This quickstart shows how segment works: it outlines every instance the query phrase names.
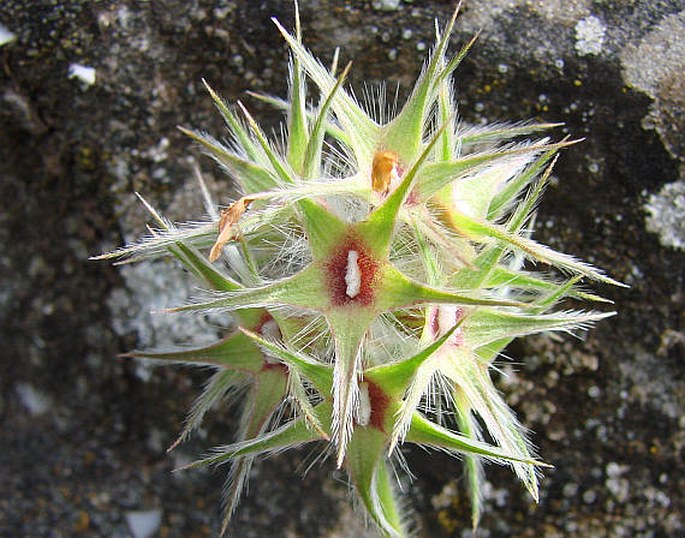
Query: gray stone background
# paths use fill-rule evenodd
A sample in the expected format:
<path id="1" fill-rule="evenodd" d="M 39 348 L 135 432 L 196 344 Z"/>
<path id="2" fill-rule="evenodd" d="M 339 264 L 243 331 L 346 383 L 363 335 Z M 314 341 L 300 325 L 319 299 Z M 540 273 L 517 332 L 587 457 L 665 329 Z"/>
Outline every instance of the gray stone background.
<path id="1" fill-rule="evenodd" d="M 229 100 L 241 98 L 259 119 L 274 126 L 277 116 L 244 94 L 248 88 L 284 95 L 287 52 L 269 19 L 273 16 L 292 26 L 292 5 L 277 0 L 170 0 L 150 2 L 4 1 L 0 7 L 0 288 L 0 536 L 211 536 L 218 530 L 222 474 L 198 471 L 173 474 L 171 470 L 210 446 L 229 441 L 233 418 L 230 410 L 216 410 L 202 434 L 169 455 L 165 454 L 205 376 L 183 370 L 151 369 L 116 356 L 132 347 L 211 336 L 219 323 L 149 315 L 150 309 L 179 303 L 193 287 L 170 263 L 115 268 L 86 258 L 141 234 L 146 216 L 131 194 L 138 190 L 177 220 L 202 216 L 191 170 L 198 162 L 220 202 L 230 199 L 231 185 L 175 128 L 177 124 L 203 128 L 220 136 L 222 125 L 200 83 L 203 76 Z M 615 301 L 621 315 L 601 324 L 584 339 L 535 337 L 514 344 L 502 386 L 545 458 L 556 467 L 544 474 L 540 505 L 533 505 L 507 469 L 489 467 L 485 515 L 479 537 L 685 537 L 683 448 L 685 444 L 684 284 L 685 252 L 685 6 L 682 1 L 584 0 L 468 0 L 453 40 L 454 50 L 481 27 L 483 34 L 459 71 L 457 87 L 462 118 L 469 122 L 534 119 L 566 123 L 557 132 L 587 139 L 564 152 L 539 214 L 537 237 L 555 247 L 584 257 L 632 287 L 600 290 Z M 434 17 L 447 21 L 453 3 L 442 0 L 303 0 L 301 8 L 306 43 L 326 62 L 339 44 L 343 61 L 354 60 L 352 86 L 386 79 L 405 96 L 432 41 Z M 371 535 L 355 522 L 343 478 L 331 471 L 332 465 L 315 466 L 303 480 L 298 473 L 312 457 L 303 451 L 268 460 L 255 468 L 249 492 L 234 521 L 234 537 L 346 537 Z M 461 464 L 445 455 L 407 451 L 416 478 L 405 490 L 420 537 L 470 536 L 468 506 L 461 490 Z"/>

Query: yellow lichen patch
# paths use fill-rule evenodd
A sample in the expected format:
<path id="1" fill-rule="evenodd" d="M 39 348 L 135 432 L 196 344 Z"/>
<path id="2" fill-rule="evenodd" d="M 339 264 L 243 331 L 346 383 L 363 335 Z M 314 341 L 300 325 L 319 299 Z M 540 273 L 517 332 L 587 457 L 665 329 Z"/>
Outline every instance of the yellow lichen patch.
<path id="1" fill-rule="evenodd" d="M 74 524 L 73 528 L 76 533 L 84 533 L 88 531 L 90 527 L 90 521 L 89 514 L 85 511 L 80 511 L 76 520 Z"/>
<path id="2" fill-rule="evenodd" d="M 212 263 L 218 259 L 225 244 L 230 241 L 233 235 L 232 231 L 233 225 L 237 223 L 240 218 L 254 199 L 255 198 L 243 197 L 238 200 L 222 211 L 221 218 L 219 224 L 219 233 L 216 242 L 212 247 L 209 255 L 209 259 Z"/>
<path id="3" fill-rule="evenodd" d="M 458 519 L 453 516 L 449 510 L 444 509 L 439 511 L 437 515 L 437 519 L 439 524 L 448 534 L 452 534 L 459 528 L 461 523 Z"/>

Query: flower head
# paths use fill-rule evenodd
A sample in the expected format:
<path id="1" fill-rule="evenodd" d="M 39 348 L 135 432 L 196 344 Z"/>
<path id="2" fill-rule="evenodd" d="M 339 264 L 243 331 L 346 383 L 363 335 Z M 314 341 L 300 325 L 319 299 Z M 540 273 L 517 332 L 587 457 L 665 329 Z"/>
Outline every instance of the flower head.
<path id="1" fill-rule="evenodd" d="M 298 16 L 294 36 L 275 21 L 292 54 L 289 101 L 259 96 L 287 113 L 285 148 L 274 145 L 241 103 L 231 108 L 207 85 L 208 92 L 226 121 L 230 137 L 226 143 L 198 131 L 182 129 L 225 169 L 242 193 L 216 220 L 175 227 L 145 203 L 160 227 L 149 238 L 106 256 L 138 259 L 169 254 L 177 258 L 214 291 L 210 298 L 171 309 L 175 312 L 226 311 L 235 314 L 236 330 L 212 346 L 172 353 L 136 352 L 132 356 L 212 367 L 214 376 L 192 409 L 179 441 L 196 429 L 207 409 L 226 394 L 243 396 L 241 427 L 235 443 L 220 447 L 190 466 L 231 463 L 226 499 L 225 531 L 254 457 L 317 441 L 331 449 L 337 466 L 345 469 L 371 520 L 385 537 L 407 535 L 390 468 L 400 443 L 413 443 L 463 456 L 473 503 L 473 526 L 478 523 L 484 459 L 510 465 L 535 500 L 538 495 L 538 469 L 544 465 L 534 453 L 525 432 L 492 383 L 492 363 L 512 339 L 532 333 L 581 329 L 613 313 L 559 310 L 556 306 L 566 298 L 601 301 L 578 287 L 582 279 L 618 284 L 595 268 L 534 241 L 527 230 L 559 150 L 571 141 L 521 140 L 553 126 L 533 123 L 467 128 L 457 121 L 451 78 L 473 41 L 451 57 L 447 49 L 457 10 L 442 32 L 407 102 L 393 118 L 374 118 L 343 88 L 349 65 L 338 75 L 314 58 L 302 44 Z M 322 96 L 316 106 L 307 106 L 305 79 L 314 84 Z M 558 269 L 557 276 L 527 271 L 525 260 Z"/>

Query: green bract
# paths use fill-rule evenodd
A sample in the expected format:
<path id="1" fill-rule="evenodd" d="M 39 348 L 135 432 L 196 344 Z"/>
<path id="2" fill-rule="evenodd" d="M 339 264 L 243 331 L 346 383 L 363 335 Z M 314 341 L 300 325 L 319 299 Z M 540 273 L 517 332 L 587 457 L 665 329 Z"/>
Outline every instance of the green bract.
<path id="1" fill-rule="evenodd" d="M 193 407 L 177 443 L 183 440 L 201 423 L 206 410 L 225 396 L 243 398 L 238 438 L 190 466 L 230 463 L 223 532 L 240 497 L 248 471 L 255 457 L 316 441 L 333 454 L 337 467 L 345 469 L 371 520 L 383 536 L 407 536 L 390 465 L 400 444 L 408 442 L 460 455 L 464 460 L 473 507 L 472 525 L 478 525 L 484 459 L 509 465 L 535 500 L 538 496 L 538 462 L 523 429 L 494 386 L 490 374 L 493 362 L 512 339 L 528 334 L 583 328 L 613 313 L 571 311 L 554 308 L 565 298 L 598 301 L 602 299 L 577 288 L 582 279 L 618 284 L 593 267 L 534 241 L 527 230 L 559 149 L 571 142 L 551 143 L 549 139 L 521 140 L 553 126 L 542 123 L 469 128 L 457 122 L 451 76 L 472 43 L 451 57 L 446 51 L 457 12 L 443 30 L 406 104 L 393 118 L 373 117 L 342 87 L 350 66 L 339 75 L 323 65 L 303 47 L 298 21 L 294 36 L 274 21 L 292 51 L 289 100 L 260 96 L 288 114 L 284 148 L 268 138 L 243 106 L 231 107 L 206 85 L 229 130 L 226 143 L 201 132 L 182 129 L 225 169 L 243 196 L 209 222 L 174 226 L 144 202 L 159 226 L 149 237 L 100 258 L 140 259 L 173 255 L 213 292 L 208 300 L 177 307 L 172 311 L 232 312 L 236 328 L 216 345 L 173 353 L 133 352 L 131 356 L 213 368 L 215 374 Z M 557 276 L 523 270 L 525 259 L 559 269 Z M 308 107 L 305 78 L 315 85 L 320 95 L 318 106 Z"/>

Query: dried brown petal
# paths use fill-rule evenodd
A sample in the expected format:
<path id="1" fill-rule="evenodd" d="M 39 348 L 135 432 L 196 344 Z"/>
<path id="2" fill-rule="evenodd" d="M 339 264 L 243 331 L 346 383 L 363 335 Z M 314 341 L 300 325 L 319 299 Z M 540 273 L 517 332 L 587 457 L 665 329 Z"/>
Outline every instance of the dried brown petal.
<path id="1" fill-rule="evenodd" d="M 390 187 L 393 171 L 396 167 L 399 161 L 397 154 L 391 151 L 377 151 L 374 156 L 372 167 L 372 187 L 374 191 L 383 194 L 387 193 Z"/>
<path id="2" fill-rule="evenodd" d="M 233 225 L 237 223 L 240 218 L 254 199 L 255 198 L 242 197 L 222 211 L 221 218 L 219 224 L 219 233 L 216 241 L 210 250 L 209 259 L 211 263 L 218 259 L 225 244 L 231 240 L 233 236 L 232 229 Z"/>

